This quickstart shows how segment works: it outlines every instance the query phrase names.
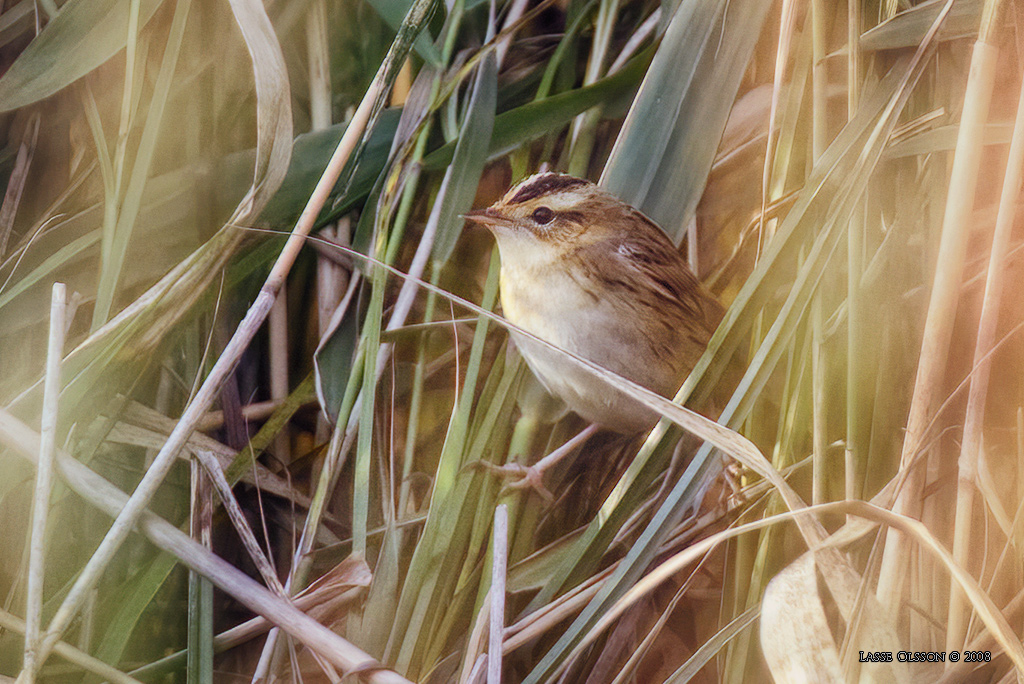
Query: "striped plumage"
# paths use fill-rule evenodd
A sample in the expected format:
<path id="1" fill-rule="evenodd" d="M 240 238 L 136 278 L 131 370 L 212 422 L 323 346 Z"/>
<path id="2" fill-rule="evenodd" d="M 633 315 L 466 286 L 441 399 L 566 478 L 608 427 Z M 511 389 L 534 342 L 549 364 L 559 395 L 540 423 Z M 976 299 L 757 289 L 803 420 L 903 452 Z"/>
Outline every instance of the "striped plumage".
<path id="1" fill-rule="evenodd" d="M 503 312 L 510 321 L 542 338 L 628 378 L 664 396 L 671 396 L 697 361 L 722 316 L 722 307 L 694 276 L 670 239 L 650 219 L 589 181 L 562 174 L 540 173 L 522 181 L 491 207 L 467 216 L 491 229 L 497 241 L 501 257 L 500 289 Z M 512 335 L 525 359 L 546 388 L 583 417 L 619 432 L 632 433 L 652 426 L 656 415 L 565 362 L 549 350 L 520 335 Z"/>

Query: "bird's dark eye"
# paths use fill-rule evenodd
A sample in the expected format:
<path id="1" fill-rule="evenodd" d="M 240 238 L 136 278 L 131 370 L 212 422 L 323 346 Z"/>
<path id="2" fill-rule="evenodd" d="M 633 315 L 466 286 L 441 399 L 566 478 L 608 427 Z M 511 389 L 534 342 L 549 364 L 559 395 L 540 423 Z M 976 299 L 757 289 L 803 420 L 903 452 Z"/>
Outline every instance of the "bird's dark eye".
<path id="1" fill-rule="evenodd" d="M 541 206 L 534 210 L 532 214 L 532 219 L 538 224 L 546 224 L 552 221 L 554 217 L 554 212 L 548 207 Z"/>

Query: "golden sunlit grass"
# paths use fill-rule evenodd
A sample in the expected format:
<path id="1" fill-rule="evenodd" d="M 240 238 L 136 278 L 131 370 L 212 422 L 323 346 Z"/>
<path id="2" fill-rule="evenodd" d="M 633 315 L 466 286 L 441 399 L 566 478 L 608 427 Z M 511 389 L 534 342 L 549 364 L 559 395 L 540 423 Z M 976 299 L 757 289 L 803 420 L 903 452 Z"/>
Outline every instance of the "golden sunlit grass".
<path id="1" fill-rule="evenodd" d="M 1024 498 L 1024 320 L 1018 210 L 1024 155 L 1020 6 L 995 0 L 836 3 L 788 0 L 579 1 L 299 3 L 74 0 L 0 5 L 1 178 L 0 242 L 0 525 L 7 550 L 0 565 L 0 675 L 28 681 L 337 681 L 351 671 L 372 682 L 504 682 L 1007 681 L 1024 673 L 1024 581 L 1020 503 Z M 546 395 L 509 342 L 498 299 L 498 257 L 488 236 L 464 228 L 462 217 L 543 166 L 587 176 L 658 221 L 729 311 L 673 403 L 568 353 L 564 361 L 645 403 L 665 418 L 650 434 L 631 439 L 598 431 L 546 480 L 554 500 L 504 486 L 479 463 L 536 462 L 587 427 Z"/>

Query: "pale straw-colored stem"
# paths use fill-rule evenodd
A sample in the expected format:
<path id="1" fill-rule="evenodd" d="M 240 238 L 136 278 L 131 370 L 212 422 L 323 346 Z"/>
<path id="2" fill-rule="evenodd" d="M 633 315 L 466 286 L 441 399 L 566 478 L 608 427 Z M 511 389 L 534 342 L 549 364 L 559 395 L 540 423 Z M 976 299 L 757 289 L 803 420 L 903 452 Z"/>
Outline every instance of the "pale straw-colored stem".
<path id="1" fill-rule="evenodd" d="M 908 468 L 927 439 L 927 431 L 940 397 L 960 289 L 969 230 L 968 221 L 974 200 L 984 132 L 993 87 L 998 49 L 987 41 L 991 36 L 997 0 L 988 0 L 979 38 L 974 47 L 947 196 L 936 267 L 926 320 L 914 389 L 901 456 L 901 468 Z M 899 532 L 891 529 L 886 540 L 876 593 L 882 604 L 895 610 L 900 606 L 907 559 L 907 547 Z M 910 473 L 895 503 L 894 512 L 916 518 L 926 480 L 921 469 L 916 467 Z"/>
<path id="2" fill-rule="evenodd" d="M 811 306 L 812 346 L 811 373 L 812 395 L 812 438 L 814 457 L 812 469 L 812 500 L 815 505 L 824 502 L 827 489 L 828 470 L 825 462 L 827 438 L 826 432 L 827 414 L 825 399 L 825 379 L 824 344 L 821 293 L 814 293 Z M 811 0 L 812 60 L 812 158 L 816 164 L 827 146 L 827 87 L 825 22 L 826 12 L 823 0 Z"/>
<path id="3" fill-rule="evenodd" d="M 487 684 L 501 684 L 502 662 L 502 646 L 505 612 L 508 530 L 508 512 L 506 504 L 499 504 L 495 510 L 493 526 L 493 546 L 490 597 L 490 609 L 487 678 Z"/>
<path id="4" fill-rule="evenodd" d="M 54 283 L 52 291 L 48 342 L 41 423 L 41 437 L 32 512 L 32 522 L 28 565 L 27 596 L 23 668 L 27 681 L 34 681 L 41 659 L 37 659 L 37 649 L 40 633 L 45 567 L 46 529 L 53 479 L 60 387 L 60 375 L 65 336 L 66 288 L 63 283 Z"/>
<path id="5" fill-rule="evenodd" d="M 864 203 L 860 202 L 852 211 L 847 228 L 847 341 L 846 406 L 846 446 L 844 456 L 844 488 L 846 499 L 860 498 L 862 488 L 864 452 L 859 442 L 862 431 L 862 408 L 860 387 L 863 380 L 861 350 L 861 338 L 863 318 L 860 285 L 863 268 Z M 855 117 L 859 105 L 862 78 L 860 40 L 862 21 L 860 2 L 852 1 L 848 3 L 847 30 L 848 55 L 847 62 L 847 109 L 848 121 Z"/>
<path id="6" fill-rule="evenodd" d="M 973 539 L 972 529 L 978 461 L 982 443 L 982 430 L 985 404 L 991 371 L 991 351 L 994 345 L 1000 304 L 1004 288 L 1006 257 L 1024 170 L 1024 83 L 1022 85 L 996 221 L 974 355 L 974 362 L 967 404 L 963 438 L 959 460 L 958 486 L 953 548 L 955 561 L 963 568 L 969 569 Z M 963 594 L 954 585 L 951 589 L 947 633 L 947 650 L 958 650 L 965 644 L 968 613 Z"/>
<path id="7" fill-rule="evenodd" d="M 204 449 L 197 449 L 194 454 L 205 471 L 213 488 L 221 499 L 228 516 L 240 538 L 243 546 L 268 587 L 284 599 L 288 597 L 271 561 L 261 547 L 231 488 L 214 454 Z"/>

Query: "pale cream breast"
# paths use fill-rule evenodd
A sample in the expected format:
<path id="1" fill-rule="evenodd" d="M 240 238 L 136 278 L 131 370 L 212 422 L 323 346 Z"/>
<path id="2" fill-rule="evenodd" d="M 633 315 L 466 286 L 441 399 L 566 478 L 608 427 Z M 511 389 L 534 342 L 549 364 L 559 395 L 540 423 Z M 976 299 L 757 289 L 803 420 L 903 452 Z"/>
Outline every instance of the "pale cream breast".
<path id="1" fill-rule="evenodd" d="M 662 386 L 673 387 L 676 380 L 650 376 L 650 372 L 657 373 L 658 364 L 644 362 L 645 349 L 635 338 L 635 331 L 622 329 L 622 316 L 605 301 L 588 293 L 564 269 L 546 274 L 528 273 L 503 267 L 501 281 L 502 304 L 505 316 L 516 325 L 561 348 L 657 391 L 663 391 Z M 530 368 L 552 394 L 556 395 L 583 417 L 618 431 L 631 432 L 650 427 L 656 419 L 655 413 L 616 390 L 547 347 L 514 332 L 512 336 Z"/>

